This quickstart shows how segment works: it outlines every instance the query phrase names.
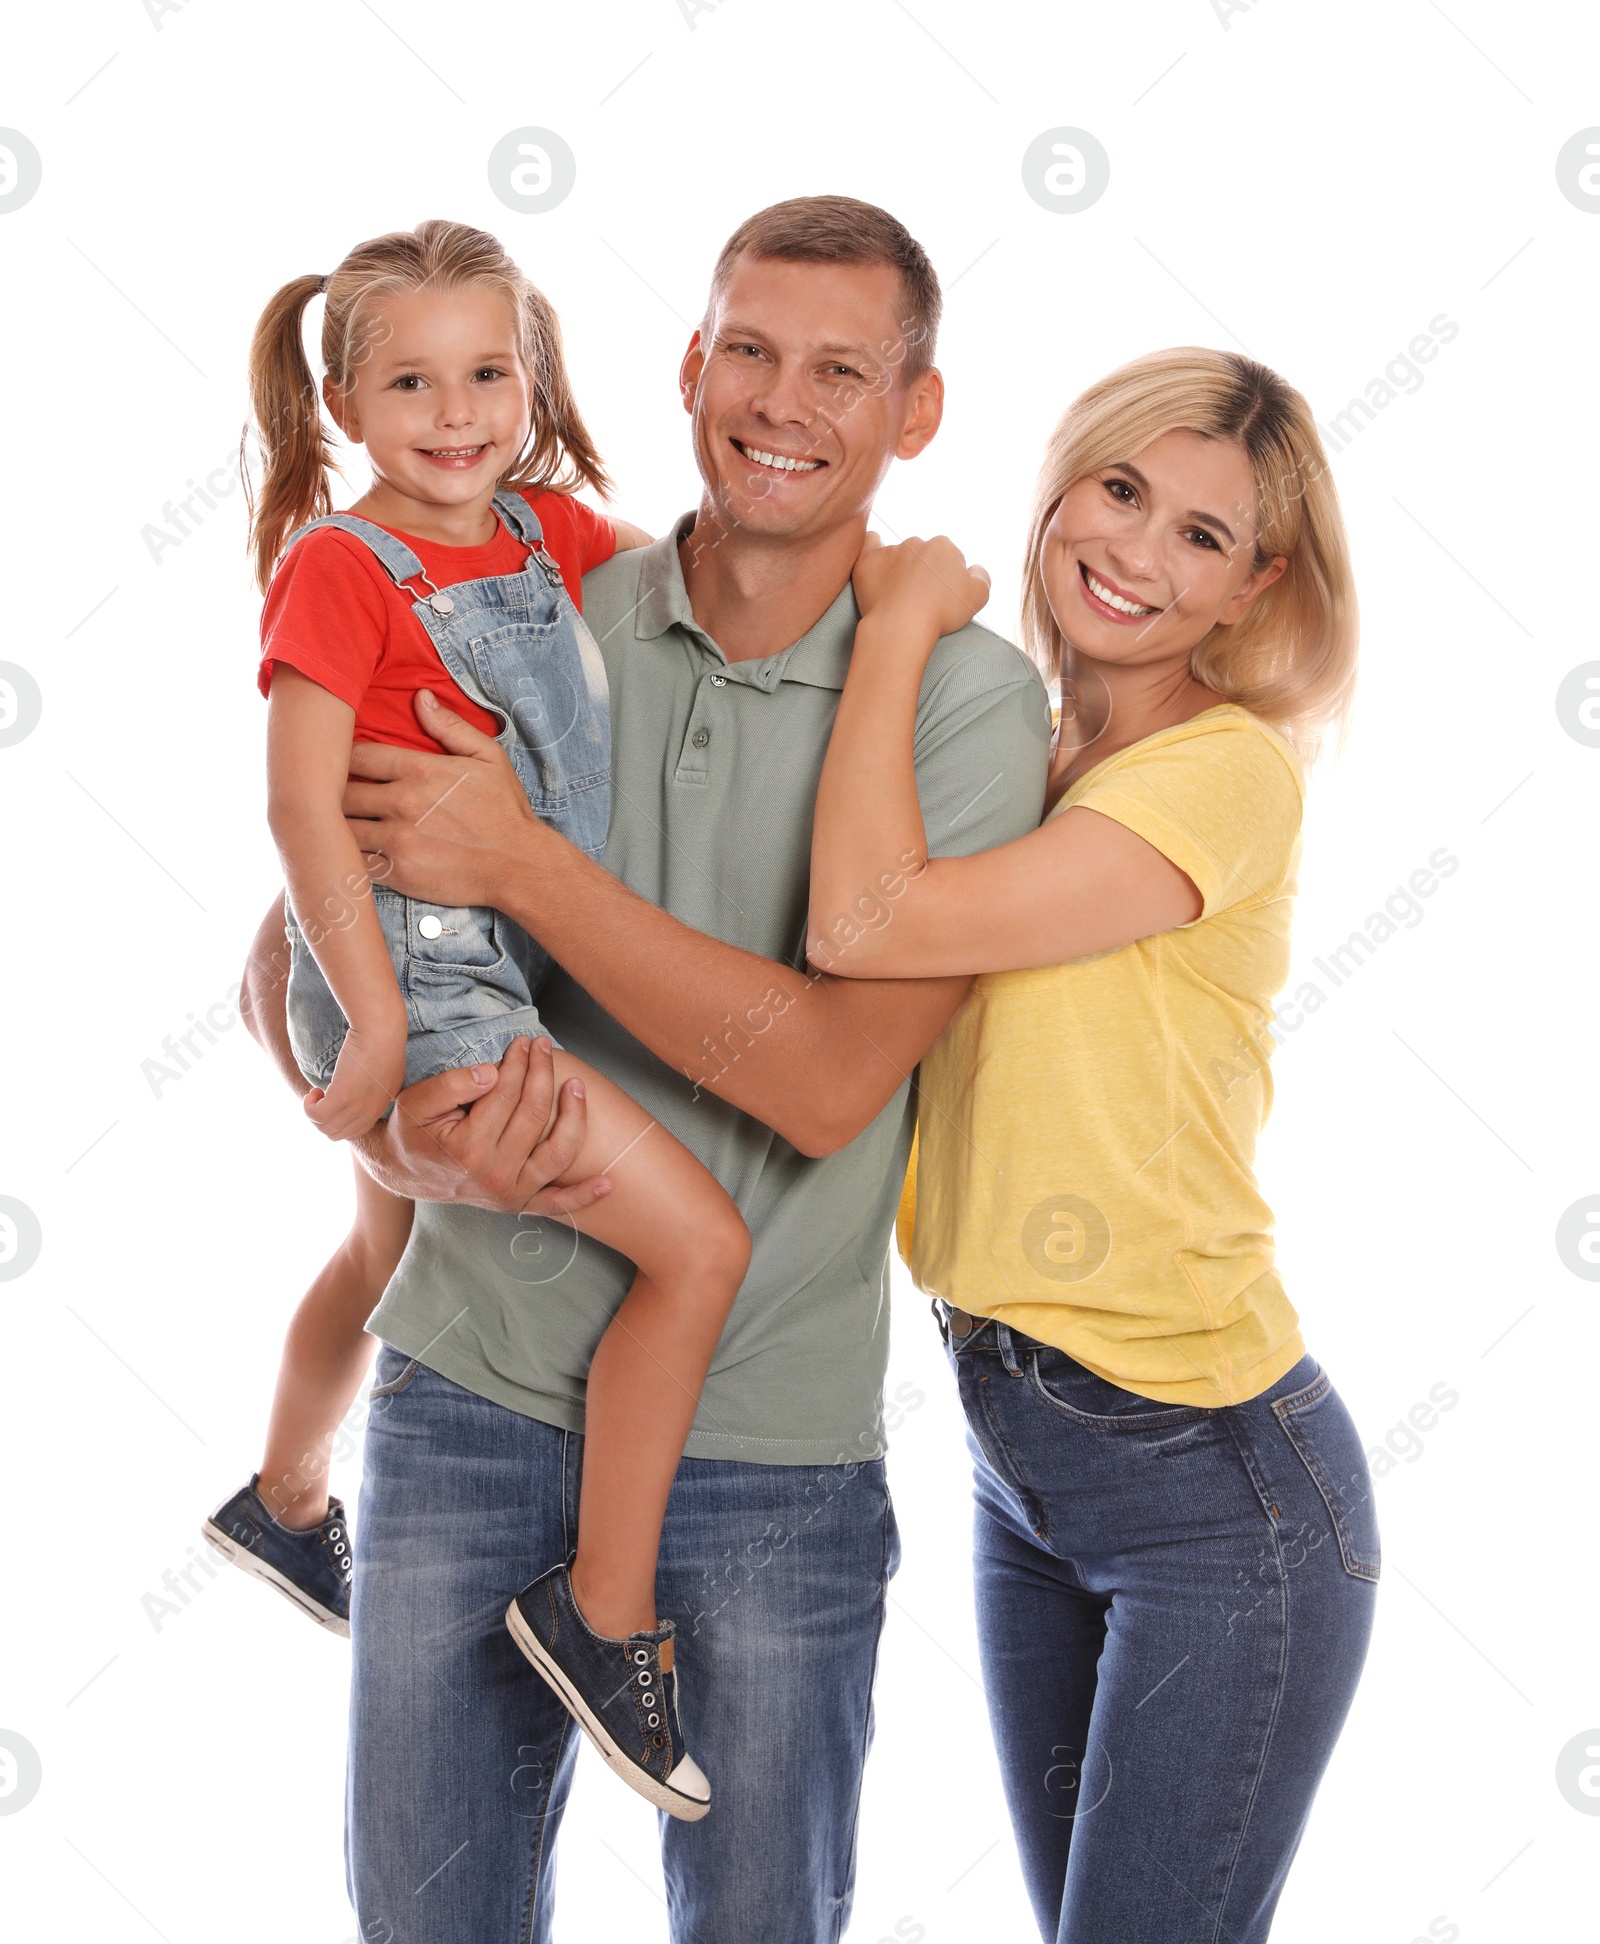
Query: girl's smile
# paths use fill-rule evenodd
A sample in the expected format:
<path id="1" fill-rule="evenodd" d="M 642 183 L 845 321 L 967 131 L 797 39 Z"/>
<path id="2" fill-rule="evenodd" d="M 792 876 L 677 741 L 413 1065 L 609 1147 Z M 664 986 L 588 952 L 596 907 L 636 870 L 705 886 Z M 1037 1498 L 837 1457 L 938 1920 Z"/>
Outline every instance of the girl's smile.
<path id="1" fill-rule="evenodd" d="M 431 464 L 450 470 L 467 470 L 479 464 L 485 454 L 492 448 L 485 442 L 469 446 L 429 448 L 418 448 L 421 456 Z"/>

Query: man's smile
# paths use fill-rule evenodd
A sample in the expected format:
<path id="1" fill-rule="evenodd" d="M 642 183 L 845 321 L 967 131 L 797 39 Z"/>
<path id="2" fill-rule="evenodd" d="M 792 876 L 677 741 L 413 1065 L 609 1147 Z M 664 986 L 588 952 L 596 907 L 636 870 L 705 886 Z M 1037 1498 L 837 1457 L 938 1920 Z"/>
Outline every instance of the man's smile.
<path id="1" fill-rule="evenodd" d="M 729 440 L 741 456 L 765 470 L 783 473 L 809 473 L 823 468 L 827 463 L 821 460 L 777 453 L 737 439 Z"/>

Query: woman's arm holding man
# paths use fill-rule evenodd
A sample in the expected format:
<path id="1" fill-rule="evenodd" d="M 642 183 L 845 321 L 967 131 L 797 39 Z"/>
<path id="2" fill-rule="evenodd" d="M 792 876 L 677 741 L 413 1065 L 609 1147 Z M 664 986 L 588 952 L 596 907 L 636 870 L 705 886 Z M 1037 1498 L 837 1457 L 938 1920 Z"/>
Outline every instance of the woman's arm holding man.
<path id="1" fill-rule="evenodd" d="M 949 539 L 912 540 L 885 549 L 871 535 L 853 576 L 861 614 L 852 661 L 819 786 L 813 841 L 808 949 L 812 963 L 837 965 L 845 977 L 881 981 L 1042 966 L 1110 950 L 1199 917 L 1201 901 L 1192 881 L 1143 837 L 1092 808 L 1072 807 L 1007 842 L 972 854 L 938 857 L 927 838 L 913 753 L 925 670 L 938 642 L 988 599 L 988 575 L 969 566 Z M 886 897 L 895 900 L 886 921 L 875 916 Z"/>

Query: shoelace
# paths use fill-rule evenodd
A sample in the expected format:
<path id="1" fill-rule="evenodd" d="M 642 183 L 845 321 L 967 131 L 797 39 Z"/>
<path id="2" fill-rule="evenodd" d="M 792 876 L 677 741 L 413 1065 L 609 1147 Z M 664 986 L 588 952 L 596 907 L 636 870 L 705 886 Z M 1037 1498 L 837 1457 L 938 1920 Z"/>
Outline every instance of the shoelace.
<path id="1" fill-rule="evenodd" d="M 665 1745 L 663 1713 L 665 1707 L 664 1674 L 658 1687 L 653 1678 L 653 1657 L 645 1649 L 634 1649 L 633 1658 L 639 1669 L 635 1677 L 640 1690 L 640 1698 L 648 1711 L 645 1724 L 652 1730 L 651 1744 L 659 1748 Z"/>
<path id="2" fill-rule="evenodd" d="M 335 1563 L 344 1581 L 349 1584 L 353 1576 L 353 1565 L 344 1541 L 342 1527 L 336 1523 L 328 1527 L 327 1534 L 328 1542 L 332 1545 L 335 1556 Z"/>

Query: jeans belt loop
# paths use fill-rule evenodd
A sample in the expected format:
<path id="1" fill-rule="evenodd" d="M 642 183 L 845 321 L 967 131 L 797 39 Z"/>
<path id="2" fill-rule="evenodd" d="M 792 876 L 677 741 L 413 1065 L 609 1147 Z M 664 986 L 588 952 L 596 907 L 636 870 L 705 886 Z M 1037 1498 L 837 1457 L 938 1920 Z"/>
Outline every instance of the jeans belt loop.
<path id="1" fill-rule="evenodd" d="M 1005 1369 L 1010 1376 L 1019 1377 L 1024 1374 L 1018 1359 L 1018 1352 L 1009 1328 L 1002 1322 L 995 1320 L 994 1325 L 997 1345 L 1000 1350 Z"/>

